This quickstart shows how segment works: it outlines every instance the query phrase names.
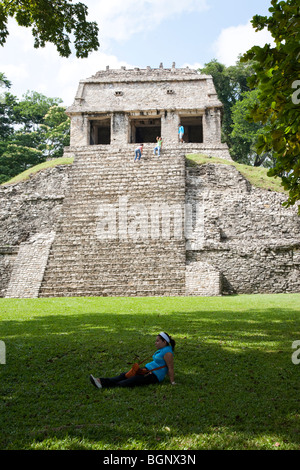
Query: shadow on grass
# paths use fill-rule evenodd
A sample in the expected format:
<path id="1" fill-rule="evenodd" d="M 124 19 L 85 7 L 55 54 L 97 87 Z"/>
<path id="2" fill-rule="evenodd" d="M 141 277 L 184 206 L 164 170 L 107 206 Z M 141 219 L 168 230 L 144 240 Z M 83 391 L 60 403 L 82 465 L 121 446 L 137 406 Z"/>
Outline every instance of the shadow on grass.
<path id="1" fill-rule="evenodd" d="M 67 314 L 58 312 L 47 315 L 40 314 L 1 322 L 1 339 L 5 341 L 7 352 L 7 364 L 1 367 L 1 414 L 4 418 L 0 440 L 2 449 L 58 448 L 75 449 L 145 449 L 272 448 L 278 445 L 282 448 L 298 448 L 300 443 L 299 424 L 299 368 L 291 362 L 292 342 L 300 338 L 298 313 L 282 308 L 250 309 L 246 312 L 210 312 L 199 309 L 161 314 L 156 311 L 124 313 L 96 311 L 77 312 L 75 308 Z M 175 358 L 176 386 L 170 386 L 167 379 L 162 384 L 145 388 L 97 390 L 88 382 L 89 374 L 111 376 L 128 369 L 129 364 L 154 352 L 155 335 L 162 330 L 169 332 L 177 341 Z"/>

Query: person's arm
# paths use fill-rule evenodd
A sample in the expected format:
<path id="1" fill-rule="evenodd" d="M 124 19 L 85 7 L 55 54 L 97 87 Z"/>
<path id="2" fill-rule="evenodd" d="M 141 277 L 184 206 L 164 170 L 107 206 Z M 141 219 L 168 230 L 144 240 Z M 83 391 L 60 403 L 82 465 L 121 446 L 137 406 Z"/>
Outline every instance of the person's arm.
<path id="1" fill-rule="evenodd" d="M 173 354 L 170 352 L 169 352 L 164 355 L 164 359 L 167 365 L 168 369 L 168 373 L 170 381 L 170 382 L 173 386 L 175 384 L 174 375 L 174 365 Z"/>

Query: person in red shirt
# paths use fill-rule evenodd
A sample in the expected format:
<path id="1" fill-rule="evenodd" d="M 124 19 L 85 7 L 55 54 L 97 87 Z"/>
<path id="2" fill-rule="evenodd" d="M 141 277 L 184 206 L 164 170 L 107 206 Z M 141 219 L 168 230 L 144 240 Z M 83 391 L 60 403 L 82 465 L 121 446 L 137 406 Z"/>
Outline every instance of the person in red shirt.
<path id="1" fill-rule="evenodd" d="M 143 152 L 143 144 L 140 144 L 135 150 L 135 157 L 134 161 L 138 160 L 138 162 L 141 158 L 141 156 Z"/>

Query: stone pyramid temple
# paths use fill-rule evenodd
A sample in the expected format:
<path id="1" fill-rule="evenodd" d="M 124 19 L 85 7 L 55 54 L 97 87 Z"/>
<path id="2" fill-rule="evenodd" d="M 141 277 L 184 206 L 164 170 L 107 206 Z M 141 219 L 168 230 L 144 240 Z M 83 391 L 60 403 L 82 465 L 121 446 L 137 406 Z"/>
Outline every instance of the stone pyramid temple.
<path id="1" fill-rule="evenodd" d="M 283 208 L 284 194 L 255 187 L 235 168 L 226 145 L 221 142 L 222 105 L 217 96 L 211 77 L 190 69 L 163 68 L 162 63 L 159 68 L 106 70 L 80 82 L 74 102 L 67 110 L 71 120 L 71 134 L 70 147 L 65 148 L 65 156 L 74 158 L 73 164 L 42 171 L 25 182 L 0 186 L 0 297 L 23 298 L 69 296 L 211 296 L 242 293 L 300 292 L 300 222 L 296 208 Z M 192 165 L 186 157 L 192 154 L 203 154 L 208 160 L 202 165 Z M 157 136 L 163 139 L 161 155 L 153 154 Z M 140 160 L 135 160 L 135 149 L 143 143 L 143 153 Z M 184 143 L 179 142 L 178 131 L 180 125 L 184 127 Z M 216 162 L 210 157 L 219 157 Z"/>

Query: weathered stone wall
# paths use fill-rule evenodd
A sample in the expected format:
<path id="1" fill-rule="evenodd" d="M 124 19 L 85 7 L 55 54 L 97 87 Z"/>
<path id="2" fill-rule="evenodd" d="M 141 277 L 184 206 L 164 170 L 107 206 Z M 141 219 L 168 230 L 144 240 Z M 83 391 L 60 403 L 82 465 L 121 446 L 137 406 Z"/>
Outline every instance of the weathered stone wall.
<path id="1" fill-rule="evenodd" d="M 194 261 L 186 265 L 186 290 L 185 294 L 188 296 L 218 296 L 222 294 L 222 280 L 221 273 L 210 264 L 209 263 L 201 262 Z"/>
<path id="2" fill-rule="evenodd" d="M 191 270 L 194 263 L 207 263 L 214 269 L 221 273 L 223 293 L 251 293 L 300 292 L 300 219 L 297 215 L 297 208 L 283 208 L 282 204 L 286 199 L 285 195 L 253 187 L 233 166 L 208 164 L 187 169 L 187 200 L 194 208 L 194 224 L 189 234 L 187 244 L 187 262 Z"/>
<path id="3" fill-rule="evenodd" d="M 14 263 L 18 253 L 18 247 L 0 246 L 0 298 L 5 296 L 7 288 L 11 278 Z"/>
<path id="4" fill-rule="evenodd" d="M 68 187 L 71 165 L 62 165 L 54 168 L 41 171 L 24 182 L 13 184 L 0 186 L 0 221 L 1 225 L 0 234 L 0 246 L 16 246 L 23 242 L 31 236 L 37 233 L 44 232 L 51 232 L 55 227 L 59 218 L 65 193 Z"/>
<path id="5" fill-rule="evenodd" d="M 60 166 L 42 171 L 33 176 L 28 180 L 20 183 L 0 186 L 0 298 L 5 296 L 10 282 L 13 282 L 12 273 L 17 268 L 19 248 L 31 243 L 30 240 L 39 234 L 46 234 L 50 232 L 55 231 L 60 217 L 63 200 L 69 184 L 69 178 L 71 166 L 67 165 L 65 166 Z M 26 268 L 21 276 L 25 277 L 29 274 L 29 270 Z"/>
<path id="6" fill-rule="evenodd" d="M 182 109 L 199 109 L 203 110 L 208 107 L 222 107 L 221 103 L 218 98 L 214 87 L 212 77 L 207 75 L 200 75 L 196 70 L 186 69 L 156 69 L 114 70 L 100 71 L 90 78 L 80 81 L 74 104 L 68 108 L 69 112 L 77 112 L 79 108 L 83 113 L 106 112 L 126 112 L 131 111 L 165 109 L 169 110 Z"/>

